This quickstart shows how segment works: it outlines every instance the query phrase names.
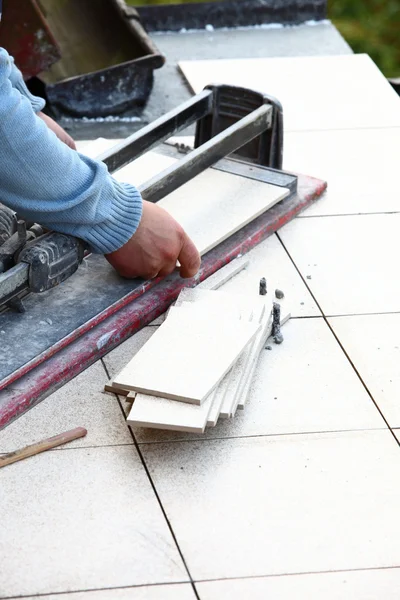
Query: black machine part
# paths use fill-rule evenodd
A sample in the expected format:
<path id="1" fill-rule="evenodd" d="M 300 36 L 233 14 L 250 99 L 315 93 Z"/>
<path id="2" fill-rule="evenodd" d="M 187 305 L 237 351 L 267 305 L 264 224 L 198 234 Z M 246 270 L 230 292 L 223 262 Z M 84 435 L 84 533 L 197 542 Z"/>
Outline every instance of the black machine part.
<path id="1" fill-rule="evenodd" d="M 0 247 L 14 234 L 17 228 L 17 218 L 15 212 L 10 209 L 4 205 L 0 204 Z"/>
<path id="2" fill-rule="evenodd" d="M 200 173 L 233 153 L 234 170 L 243 172 L 243 166 L 251 164 L 264 172 L 260 175 L 253 173 L 252 178 L 257 177 L 266 182 L 289 187 L 292 193 L 296 192 L 297 177 L 281 172 L 283 149 L 283 117 L 281 104 L 272 97 L 241 88 L 224 85 L 213 85 L 177 108 L 131 136 L 98 158 L 105 162 L 111 172 L 121 168 L 163 141 L 196 121 L 197 125 L 194 150 L 139 188 L 144 198 L 155 203 Z M 0 269 L 0 306 L 8 303 L 23 291 L 43 292 L 52 288 L 66 279 L 76 271 L 88 248 L 81 240 L 59 233 L 47 233 L 32 240 L 32 236 L 22 244 L 23 238 L 20 229 L 9 237 L 8 242 L 15 236 L 15 242 L 7 258 L 7 270 L 2 274 Z M 10 255 L 17 265 L 10 268 Z M 219 168 L 229 170 L 226 161 Z M 38 233 L 31 227 L 32 235 Z"/>
<path id="3" fill-rule="evenodd" d="M 36 240 L 27 243 L 18 256 L 18 262 L 29 265 L 29 290 L 37 293 L 47 291 L 62 282 L 75 272 L 83 259 L 85 251 L 85 246 L 81 241 L 74 237 L 55 232 L 51 232 L 41 236 Z"/>

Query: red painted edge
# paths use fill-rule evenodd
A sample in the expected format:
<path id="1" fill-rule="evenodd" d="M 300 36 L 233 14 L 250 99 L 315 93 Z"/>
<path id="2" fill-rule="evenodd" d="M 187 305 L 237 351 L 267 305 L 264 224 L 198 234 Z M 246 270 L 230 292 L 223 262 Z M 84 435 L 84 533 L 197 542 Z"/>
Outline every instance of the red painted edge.
<path id="1" fill-rule="evenodd" d="M 193 287 L 238 256 L 246 253 L 288 222 L 320 196 L 326 188 L 326 182 L 299 174 L 297 195 L 284 200 L 203 257 L 201 269 L 197 276 L 190 280 L 182 280 L 176 272 L 167 278 L 144 282 L 143 287 L 130 293 L 22 368 L 1 383 L 6 386 L 0 392 L 0 429 L 4 427 L 55 390 L 74 377 L 129 337 L 163 313 L 176 298 L 184 287 Z"/>

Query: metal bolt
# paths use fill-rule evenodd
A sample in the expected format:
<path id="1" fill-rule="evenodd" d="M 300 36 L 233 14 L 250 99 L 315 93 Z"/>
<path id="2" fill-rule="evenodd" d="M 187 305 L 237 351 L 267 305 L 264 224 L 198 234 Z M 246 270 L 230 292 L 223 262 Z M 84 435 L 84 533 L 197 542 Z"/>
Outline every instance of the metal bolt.
<path id="1" fill-rule="evenodd" d="M 281 344 L 283 341 L 283 336 L 281 332 L 280 327 L 281 308 L 279 304 L 274 302 L 273 305 L 273 316 L 272 335 L 276 344 Z"/>
<path id="2" fill-rule="evenodd" d="M 267 283 L 265 278 L 264 277 L 260 279 L 259 286 L 259 294 L 262 295 L 266 295 L 267 293 Z"/>

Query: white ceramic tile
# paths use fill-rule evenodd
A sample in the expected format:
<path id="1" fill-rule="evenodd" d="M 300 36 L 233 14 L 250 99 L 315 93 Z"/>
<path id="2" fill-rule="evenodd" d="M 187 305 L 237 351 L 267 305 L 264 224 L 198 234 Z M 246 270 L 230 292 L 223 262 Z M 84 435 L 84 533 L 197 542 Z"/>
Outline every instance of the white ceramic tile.
<path id="1" fill-rule="evenodd" d="M 393 175 L 397 170 L 400 147 L 400 127 L 384 129 L 367 129 L 286 133 L 284 147 L 284 169 L 313 176 L 328 181 L 328 189 L 321 198 L 299 216 L 304 217 L 319 215 L 330 215 L 387 212 L 395 212 L 400 210 L 400 196 L 393 187 Z"/>
<path id="2" fill-rule="evenodd" d="M 108 139 L 100 137 L 94 140 L 85 140 L 77 141 L 76 144 L 78 152 L 95 159 L 104 152 L 107 151 L 118 144 L 122 140 L 118 139 Z"/>
<path id="3" fill-rule="evenodd" d="M 302 600 L 398 600 L 400 581 L 400 568 L 317 574 L 296 575 L 277 577 L 255 578 L 196 583 L 196 587 L 201 600 L 240 600 L 247 598 L 254 600 L 287 600 L 291 599 Z"/>
<path id="4" fill-rule="evenodd" d="M 142 449 L 152 477 L 193 579 L 212 579 L 396 566 L 400 564 L 400 522 L 397 515 L 400 498 L 400 448 L 389 431 L 365 431 L 329 434 L 285 436 L 143 445 Z"/>
<path id="5" fill-rule="evenodd" d="M 192 239 L 201 255 L 203 255 L 266 211 L 289 194 L 287 189 L 216 170 L 210 168 L 173 192 L 157 204 L 167 210 L 182 226 Z"/>
<path id="6" fill-rule="evenodd" d="M 86 436 L 60 447 L 65 448 L 122 444 L 131 444 L 132 440 L 115 396 L 103 394 L 103 388 L 108 379 L 101 362 L 97 362 L 64 386 L 15 421 L 0 432 L 0 452 L 9 452 L 79 426 L 85 427 L 88 432 Z"/>
<path id="7" fill-rule="evenodd" d="M 149 151 L 124 167 L 114 172 L 113 177 L 119 181 L 124 182 L 128 182 L 138 186 L 149 180 L 154 176 L 174 163 L 177 159 L 153 151 Z M 95 140 L 77 142 L 77 147 L 78 151 L 91 158 L 96 159 L 104 153 L 112 148 L 116 149 L 120 142 L 124 142 L 124 140 L 112 139 L 98 138 Z"/>
<path id="8" fill-rule="evenodd" d="M 235 277 L 238 273 L 247 268 L 249 261 L 244 255 L 235 259 L 230 263 L 219 269 L 209 277 L 197 285 L 198 289 L 209 290 L 216 290 L 221 288 L 227 282 Z M 164 321 L 168 313 L 166 312 L 153 321 L 150 325 L 161 325 Z"/>
<path id="9" fill-rule="evenodd" d="M 345 317 L 336 317 L 328 320 L 349 357 L 391 427 L 400 427 L 400 373 L 399 369 L 400 359 L 400 314 L 384 314 L 380 315 L 368 315 Z"/>
<path id="10" fill-rule="evenodd" d="M 152 586 L 105 590 L 89 592 L 82 592 L 67 594 L 57 594 L 53 595 L 25 597 L 25 600 L 34 600 L 38 599 L 49 600 L 196 600 L 191 584 L 170 584 L 168 585 L 156 585 Z"/>
<path id="11" fill-rule="evenodd" d="M 361 55 L 269 58 L 192 61 L 179 62 L 179 66 L 194 92 L 199 93 L 207 84 L 218 83 L 247 87 L 276 97 L 283 104 L 284 124 L 286 131 L 326 130 L 400 126 L 400 99 L 386 79 L 367 55 Z"/>
<path id="12" fill-rule="evenodd" d="M 315 316 L 320 315 L 320 311 L 297 272 L 292 262 L 279 241 L 276 235 L 273 235 L 245 255 L 250 264 L 247 268 L 225 284 L 220 290 L 233 296 L 242 295 L 251 295 L 259 293 L 259 283 L 261 278 L 266 277 L 268 295 L 271 300 L 275 301 L 275 289 L 278 288 L 284 292 L 285 300 L 279 301 L 283 306 L 286 301 L 293 317 L 302 316 Z"/>
<path id="13" fill-rule="evenodd" d="M 260 328 L 254 340 L 242 354 L 237 361 L 232 370 L 232 374 L 225 395 L 221 410 L 221 416 L 227 418 L 231 417 L 235 414 L 238 403 L 243 400 L 243 391 L 247 380 L 251 379 L 254 368 L 261 350 L 272 330 L 273 314 L 271 304 L 264 313 L 259 312 L 254 315 L 254 320 L 260 323 Z"/>
<path id="14" fill-rule="evenodd" d="M 120 182 L 127 182 L 139 186 L 149 181 L 153 177 L 164 170 L 170 167 L 178 159 L 161 154 L 154 151 L 149 151 L 124 167 L 113 173 L 113 177 Z"/>
<path id="15" fill-rule="evenodd" d="M 224 285 L 232 279 L 239 273 L 248 268 L 250 262 L 247 256 L 240 256 L 216 271 L 206 279 L 201 282 L 197 287 L 203 290 L 217 290 L 223 288 Z"/>
<path id="16" fill-rule="evenodd" d="M 198 433 L 203 433 L 206 426 L 208 417 L 219 385 L 204 401 L 200 406 L 153 396 L 142 394 L 137 394 L 131 409 L 127 418 L 128 425 L 136 427 L 143 427 L 157 429 Z"/>
<path id="17" fill-rule="evenodd" d="M 151 337 L 156 332 L 156 327 L 151 327 L 149 326 L 142 329 L 102 358 L 104 362 L 111 379 L 112 380 L 126 365 L 129 361 Z"/>
<path id="18" fill-rule="evenodd" d="M 234 319 L 234 328 L 230 317 L 225 319 L 223 313 L 211 314 L 199 312 L 192 304 L 193 310 L 186 308 L 171 310 L 166 320 L 146 344 L 114 379 L 116 384 L 132 390 L 157 396 L 200 405 L 233 365 L 238 356 L 257 334 L 259 324 Z"/>
<path id="19" fill-rule="evenodd" d="M 282 329 L 284 342 L 278 346 L 270 339 L 267 343 L 271 350 L 264 349 L 258 363 L 249 396 L 244 411 L 237 411 L 234 419 L 220 420 L 215 428 L 205 429 L 204 438 L 225 438 L 247 436 L 327 432 L 386 428 L 386 424 L 323 319 L 291 319 Z M 153 432 L 139 428 L 134 431 L 139 442 L 166 441 L 170 439 L 198 439 L 194 435 Z"/>
<path id="20" fill-rule="evenodd" d="M 32 595 L 114 587 L 188 581 L 185 569 L 151 486 L 135 449 L 130 446 L 48 452 L 4 468 L 0 471 L 0 510 L 2 517 L 0 527 L 0 552 L 2 559 L 0 574 L 0 588 L 2 596 Z"/>
<path id="21" fill-rule="evenodd" d="M 400 311 L 400 279 L 396 275 L 398 268 L 398 257 L 400 253 L 400 214 L 331 217 L 318 217 L 307 219 L 296 219 L 280 230 L 279 234 L 292 259 L 302 274 L 324 313 L 329 316 Z"/>

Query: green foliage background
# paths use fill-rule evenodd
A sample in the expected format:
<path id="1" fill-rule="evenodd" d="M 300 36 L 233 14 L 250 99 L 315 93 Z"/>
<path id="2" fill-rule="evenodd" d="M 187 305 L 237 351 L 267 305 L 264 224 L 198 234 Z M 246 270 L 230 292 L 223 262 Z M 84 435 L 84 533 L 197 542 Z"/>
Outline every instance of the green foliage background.
<path id="1" fill-rule="evenodd" d="M 400 77 L 400 0 L 329 0 L 328 5 L 328 16 L 355 52 L 363 52 L 370 55 L 387 77 Z"/>
<path id="2" fill-rule="evenodd" d="M 400 0 L 328 0 L 328 16 L 355 52 L 368 53 L 387 77 L 400 77 Z M 127 0 L 128 4 L 137 5 L 162 4 L 168 3 L 173 4 L 183 2 L 195 2 L 200 0 Z"/>

